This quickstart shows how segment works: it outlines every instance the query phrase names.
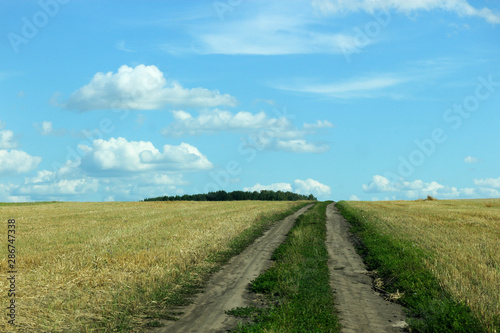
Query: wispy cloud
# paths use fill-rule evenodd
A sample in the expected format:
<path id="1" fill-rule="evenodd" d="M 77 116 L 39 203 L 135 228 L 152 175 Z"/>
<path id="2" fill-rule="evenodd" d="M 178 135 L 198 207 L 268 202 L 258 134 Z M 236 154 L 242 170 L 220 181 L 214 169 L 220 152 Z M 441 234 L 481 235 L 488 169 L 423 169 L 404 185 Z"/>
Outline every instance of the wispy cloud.
<path id="1" fill-rule="evenodd" d="M 414 1 L 402 0 L 381 0 L 377 1 L 369 0 L 355 0 L 351 1 L 333 0 L 313 0 L 312 5 L 317 11 L 325 15 L 332 15 L 363 11 L 370 13 L 380 10 L 392 10 L 408 14 L 417 11 L 422 11 L 443 10 L 453 12 L 462 17 L 479 17 L 493 24 L 500 24 L 500 13 L 492 10 L 486 7 L 480 9 L 471 5 L 465 0 L 418 0 Z"/>
<path id="2" fill-rule="evenodd" d="M 342 54 L 356 45 L 355 37 L 344 33 L 326 33 L 315 31 L 307 26 L 307 22 L 279 17 L 268 16 L 250 19 L 245 22 L 235 22 L 230 24 L 223 30 L 200 35 L 197 49 L 200 53 L 207 54 L 252 55 L 277 55 L 300 54 Z"/>
<path id="3" fill-rule="evenodd" d="M 326 83 L 312 83 L 304 80 L 289 84 L 280 84 L 274 85 L 274 88 L 282 90 L 299 92 L 323 95 L 330 97 L 343 99 L 354 98 L 371 98 L 391 95 L 388 89 L 401 85 L 411 80 L 411 78 L 388 74 L 375 75 L 377 76 L 355 78 L 353 79 L 340 82 Z"/>
<path id="4" fill-rule="evenodd" d="M 356 47 L 356 37 L 354 33 L 346 33 L 345 28 L 338 25 L 338 29 L 332 29 L 332 21 L 321 17 L 314 14 L 313 9 L 308 2 L 297 1 L 287 2 L 285 6 L 283 2 L 275 2 L 253 1 L 251 7 L 236 12 L 232 15 L 227 15 L 224 20 L 215 25 L 211 23 L 201 22 L 197 25 L 183 27 L 186 33 L 192 36 L 192 43 L 188 45 L 179 45 L 173 44 L 163 45 L 162 49 L 170 53 L 194 52 L 204 54 L 253 55 L 323 54 L 342 54 Z M 376 43 L 375 39 L 368 43 Z"/>

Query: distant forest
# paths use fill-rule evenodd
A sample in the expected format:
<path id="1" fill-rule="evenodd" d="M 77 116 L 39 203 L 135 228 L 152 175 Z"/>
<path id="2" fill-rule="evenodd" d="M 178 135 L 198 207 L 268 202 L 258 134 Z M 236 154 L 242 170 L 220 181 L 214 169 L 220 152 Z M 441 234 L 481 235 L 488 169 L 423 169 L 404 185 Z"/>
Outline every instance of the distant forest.
<path id="1" fill-rule="evenodd" d="M 255 191 L 254 192 L 238 191 L 228 192 L 220 190 L 222 191 L 210 192 L 207 194 L 182 195 L 170 196 L 164 196 L 144 199 L 144 201 L 227 201 L 250 200 L 279 201 L 318 200 L 311 194 L 307 196 L 291 192 L 264 190 L 259 192 Z"/>

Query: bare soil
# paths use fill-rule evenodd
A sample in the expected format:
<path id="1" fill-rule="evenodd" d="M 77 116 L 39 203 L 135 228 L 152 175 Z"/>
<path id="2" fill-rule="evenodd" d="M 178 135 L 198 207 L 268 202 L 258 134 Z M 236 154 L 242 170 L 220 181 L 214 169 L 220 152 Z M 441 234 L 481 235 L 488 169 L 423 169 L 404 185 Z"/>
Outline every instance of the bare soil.
<path id="1" fill-rule="evenodd" d="M 188 332 L 192 333 L 199 332 L 225 332 L 237 326 L 238 319 L 224 312 L 236 307 L 242 307 L 252 305 L 255 297 L 247 291 L 248 284 L 272 265 L 271 256 L 275 249 L 285 240 L 286 236 L 297 218 L 313 205 L 308 205 L 276 224 L 240 254 L 234 257 L 218 272 L 211 277 L 203 293 L 198 294 L 192 304 L 180 310 L 184 314 L 176 321 L 162 321 L 165 326 L 153 329 L 152 332 Z"/>
<path id="2" fill-rule="evenodd" d="M 328 263 L 330 271 L 330 284 L 335 293 L 335 300 L 342 327 L 342 333 L 361 332 L 403 332 L 406 325 L 402 306 L 384 299 L 382 295 L 373 288 L 373 280 L 366 268 L 361 258 L 357 253 L 353 244 L 351 234 L 349 230 L 351 226 L 336 209 L 333 203 L 327 206 L 327 246 L 330 258 Z"/>

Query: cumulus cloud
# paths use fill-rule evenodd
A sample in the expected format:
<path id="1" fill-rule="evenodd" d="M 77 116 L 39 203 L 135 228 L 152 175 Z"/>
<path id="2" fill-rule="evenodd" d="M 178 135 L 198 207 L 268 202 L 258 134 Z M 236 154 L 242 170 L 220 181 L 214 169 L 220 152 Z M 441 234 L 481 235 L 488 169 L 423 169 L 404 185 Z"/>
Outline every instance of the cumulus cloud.
<path id="1" fill-rule="evenodd" d="M 115 173 L 119 174 L 160 170 L 182 170 L 184 171 L 209 169 L 213 167 L 212 163 L 195 147 L 182 142 L 179 146 L 164 145 L 161 153 L 151 142 L 139 141 L 128 141 L 124 138 L 120 138 L 105 140 L 99 139 L 93 141 L 92 147 L 85 145 L 78 146 L 85 154 L 81 162 L 82 168 L 89 171 L 106 174 Z"/>
<path id="2" fill-rule="evenodd" d="M 317 196 L 325 196 L 331 194 L 331 187 L 321 183 L 318 181 L 309 178 L 305 180 L 294 180 L 294 188 L 296 193 L 303 194 L 313 194 Z"/>
<path id="3" fill-rule="evenodd" d="M 376 175 L 372 177 L 372 182 L 368 185 L 363 184 L 362 187 L 365 192 L 381 192 L 396 191 L 395 187 L 394 187 L 388 179 L 384 177 L 379 175 Z"/>
<path id="4" fill-rule="evenodd" d="M 178 137 L 186 135 L 212 134 L 217 132 L 231 130 L 253 130 L 263 128 L 276 128 L 287 129 L 291 127 L 290 122 L 285 118 L 269 118 L 263 111 L 257 114 L 253 114 L 249 112 L 241 111 L 235 114 L 227 111 L 215 109 L 210 111 L 202 111 L 197 117 L 193 117 L 190 113 L 180 110 L 172 112 L 175 121 L 162 130 L 162 134 L 166 136 Z"/>
<path id="5" fill-rule="evenodd" d="M 20 185 L 9 184 L 8 186 L 0 184 L 0 200 L 12 202 L 23 201 L 58 200 L 62 201 L 71 200 L 86 200 L 90 201 L 111 200 L 135 201 L 150 197 L 178 193 L 179 189 L 175 186 L 188 184 L 181 173 L 169 171 L 146 171 L 138 173 L 113 174 L 108 177 L 90 174 L 81 167 L 80 161 L 67 161 L 64 165 L 52 171 L 48 170 L 39 170 L 34 177 L 24 177 L 24 183 Z"/>
<path id="6" fill-rule="evenodd" d="M 465 0 L 420 0 L 416 1 L 398 0 L 383 0 L 379 1 L 365 0 L 341 1 L 343 0 L 313 0 L 312 5 L 316 10 L 325 15 L 338 14 L 342 14 L 352 12 L 364 11 L 370 13 L 385 10 L 401 12 L 407 14 L 417 11 L 422 11 L 443 10 L 453 12 L 460 16 L 479 17 L 484 19 L 490 23 L 496 24 L 500 23 L 500 13 L 494 11 L 486 7 L 479 9 L 472 6 Z"/>
<path id="7" fill-rule="evenodd" d="M 286 192 L 288 191 L 292 192 L 293 190 L 291 184 L 287 183 L 276 183 L 268 185 L 262 185 L 258 183 L 251 187 L 246 187 L 242 190 L 251 192 L 255 191 L 259 192 L 263 190 L 282 191 Z"/>
<path id="8" fill-rule="evenodd" d="M 476 190 L 472 188 L 467 188 L 457 189 L 456 187 L 443 185 L 435 181 L 425 182 L 421 180 L 407 181 L 391 181 L 385 177 L 378 175 L 372 176 L 372 181 L 368 184 L 363 184 L 362 187 L 365 192 L 374 193 L 390 192 L 407 199 L 416 199 L 430 195 L 435 197 L 448 198 L 457 198 L 466 195 L 471 196 L 476 194 Z"/>
<path id="9" fill-rule="evenodd" d="M 162 72 L 154 65 L 148 66 L 140 64 L 134 68 L 124 65 L 120 67 L 116 73 L 111 72 L 95 74 L 90 83 L 74 92 L 63 106 L 67 109 L 86 111 L 100 109 L 115 109 L 148 110 L 159 109 L 167 105 L 193 107 L 212 107 L 221 105 L 234 106 L 238 102 L 235 98 L 227 94 L 220 94 L 219 91 L 202 88 L 195 88 L 189 89 L 182 87 L 177 81 L 167 81 Z"/>
<path id="10" fill-rule="evenodd" d="M 0 150 L 0 175 L 9 174 L 19 174 L 28 172 L 34 170 L 38 166 L 42 159 L 41 157 L 34 157 L 23 151 L 17 150 Z"/>
<path id="11" fill-rule="evenodd" d="M 243 111 L 236 113 L 216 109 L 209 111 L 202 111 L 197 117 L 188 112 L 180 110 L 172 112 L 175 120 L 168 126 L 161 131 L 164 136 L 177 137 L 188 135 L 213 134 L 225 131 L 229 131 L 247 134 L 250 142 L 248 145 L 264 149 L 279 150 L 297 153 L 323 153 L 329 150 L 329 146 L 325 144 L 319 145 L 306 141 L 303 137 L 307 135 L 315 135 L 317 130 L 322 129 L 332 128 L 333 124 L 326 120 L 319 120 L 315 123 L 311 124 L 304 124 L 302 129 L 295 127 L 289 119 L 285 117 L 274 118 L 270 117 L 263 112 L 253 114 L 249 112 Z"/>
<path id="12" fill-rule="evenodd" d="M 262 185 L 259 183 L 251 187 L 245 187 L 243 191 L 259 191 L 263 190 L 284 191 L 288 191 L 297 193 L 305 195 L 312 194 L 316 196 L 326 196 L 331 194 L 331 190 L 330 186 L 323 184 L 318 181 L 310 179 L 303 180 L 298 179 L 293 181 L 293 185 L 289 183 L 275 183 L 268 185 Z"/>

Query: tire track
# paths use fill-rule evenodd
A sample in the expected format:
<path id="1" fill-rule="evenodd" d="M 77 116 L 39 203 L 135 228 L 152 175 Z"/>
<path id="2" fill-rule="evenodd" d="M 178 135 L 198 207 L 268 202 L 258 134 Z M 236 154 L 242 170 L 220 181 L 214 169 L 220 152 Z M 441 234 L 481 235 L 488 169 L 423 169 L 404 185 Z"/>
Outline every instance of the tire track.
<path id="1" fill-rule="evenodd" d="M 403 306 L 384 300 L 372 287 L 372 278 L 366 275 L 367 271 L 365 266 L 349 238 L 350 234 L 349 230 L 351 226 L 336 209 L 333 203 L 327 206 L 327 246 L 329 254 L 330 284 L 335 293 L 335 302 L 339 312 L 340 321 L 343 327 L 341 333 L 359 332 L 363 333 L 394 332 L 403 332 L 402 328 L 406 325 L 404 318 Z"/>

